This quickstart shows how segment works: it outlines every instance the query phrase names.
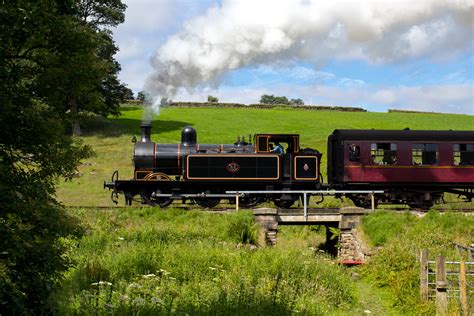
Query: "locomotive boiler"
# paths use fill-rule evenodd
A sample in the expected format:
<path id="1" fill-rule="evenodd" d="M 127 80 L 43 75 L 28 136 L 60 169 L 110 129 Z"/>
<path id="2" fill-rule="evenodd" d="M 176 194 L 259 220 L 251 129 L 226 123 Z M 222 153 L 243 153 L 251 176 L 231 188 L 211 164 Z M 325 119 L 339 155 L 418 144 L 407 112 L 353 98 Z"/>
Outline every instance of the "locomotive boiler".
<path id="1" fill-rule="evenodd" d="M 320 188 L 320 166 L 321 154 L 316 150 L 310 148 L 300 149 L 299 134 L 255 134 L 252 140 L 249 135 L 248 142 L 241 136 L 232 144 L 199 144 L 196 129 L 188 126 L 182 130 L 180 144 L 159 144 L 151 141 L 151 124 L 142 124 L 141 129 L 142 133 L 140 141 L 136 142 L 134 148 L 134 178 L 129 180 L 119 180 L 117 171 L 110 182 L 106 182 L 104 186 L 114 190 L 114 193 L 123 193 L 128 204 L 138 197 L 142 203 L 166 207 L 176 199 L 185 202 L 190 199 L 195 203 L 204 207 L 215 207 L 227 191 L 239 191 L 243 190 L 264 191 L 314 190 Z M 270 199 L 279 207 L 289 207 L 301 196 L 294 194 L 268 194 L 262 193 L 241 197 L 239 202 L 245 207 L 251 207 Z M 279 143 L 283 149 L 282 153 L 272 151 Z"/>

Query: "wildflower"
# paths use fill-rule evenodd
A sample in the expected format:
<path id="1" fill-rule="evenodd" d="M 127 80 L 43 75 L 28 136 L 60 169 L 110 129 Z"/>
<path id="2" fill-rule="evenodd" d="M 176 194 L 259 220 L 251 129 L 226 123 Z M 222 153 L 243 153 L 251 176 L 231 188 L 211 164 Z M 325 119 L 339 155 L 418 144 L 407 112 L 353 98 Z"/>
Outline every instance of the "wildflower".
<path id="1" fill-rule="evenodd" d="M 119 301 L 126 301 L 130 298 L 126 295 L 121 295 L 119 299 L 121 300 Z"/>
<path id="2" fill-rule="evenodd" d="M 148 275 L 143 275 L 144 278 L 153 278 L 157 276 L 154 274 L 146 274 Z"/>
<path id="3" fill-rule="evenodd" d="M 127 287 L 130 288 L 141 288 L 141 285 L 136 283 L 132 283 Z"/>
<path id="4" fill-rule="evenodd" d="M 159 273 L 162 275 L 167 275 L 171 273 L 163 269 L 159 269 Z"/>
<path id="5" fill-rule="evenodd" d="M 126 239 L 123 237 L 118 237 L 118 240 L 124 241 Z"/>

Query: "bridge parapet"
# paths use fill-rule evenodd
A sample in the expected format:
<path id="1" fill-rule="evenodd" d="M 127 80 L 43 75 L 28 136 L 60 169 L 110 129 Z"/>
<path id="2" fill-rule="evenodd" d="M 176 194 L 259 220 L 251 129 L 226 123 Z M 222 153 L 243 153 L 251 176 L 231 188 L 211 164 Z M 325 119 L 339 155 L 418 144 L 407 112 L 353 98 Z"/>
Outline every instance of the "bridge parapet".
<path id="1" fill-rule="evenodd" d="M 339 247 L 337 252 L 338 258 L 342 263 L 351 264 L 359 264 L 364 262 L 365 258 L 362 243 L 358 234 L 358 228 L 360 224 L 361 217 L 371 212 L 371 210 L 355 207 L 346 207 L 342 208 L 332 208 L 310 209 L 305 212 L 297 209 L 289 209 L 285 210 L 270 208 L 258 208 L 253 211 L 256 221 L 261 225 L 264 230 L 267 244 L 271 245 L 275 245 L 277 240 L 278 225 L 324 225 L 327 229 L 327 244 L 335 244 L 335 240 L 331 236 L 332 233 L 329 227 L 338 227 L 340 232 L 339 235 Z"/>

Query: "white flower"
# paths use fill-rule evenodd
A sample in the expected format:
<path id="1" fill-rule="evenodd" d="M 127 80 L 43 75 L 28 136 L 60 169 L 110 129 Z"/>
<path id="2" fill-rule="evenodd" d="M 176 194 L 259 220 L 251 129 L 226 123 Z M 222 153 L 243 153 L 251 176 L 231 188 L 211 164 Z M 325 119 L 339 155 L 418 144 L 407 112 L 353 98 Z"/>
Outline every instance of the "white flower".
<path id="1" fill-rule="evenodd" d="M 146 274 L 148 275 L 143 275 L 144 278 L 153 278 L 157 276 L 154 274 Z"/>

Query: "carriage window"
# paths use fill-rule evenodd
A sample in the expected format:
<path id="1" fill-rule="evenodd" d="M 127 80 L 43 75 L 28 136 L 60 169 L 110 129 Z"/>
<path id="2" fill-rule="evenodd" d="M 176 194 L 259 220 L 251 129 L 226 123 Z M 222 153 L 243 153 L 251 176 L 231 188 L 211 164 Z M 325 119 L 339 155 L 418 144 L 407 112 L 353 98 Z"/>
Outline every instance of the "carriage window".
<path id="1" fill-rule="evenodd" d="M 359 162 L 360 160 L 360 146 L 354 145 L 356 144 L 351 144 L 349 147 L 349 160 L 352 162 Z"/>
<path id="2" fill-rule="evenodd" d="M 474 165 L 474 144 L 454 144 L 453 147 L 453 151 L 454 165 L 458 166 L 459 165 Z"/>
<path id="3" fill-rule="evenodd" d="M 438 163 L 438 144 L 412 144 L 412 161 L 413 165 L 434 165 Z"/>
<path id="4" fill-rule="evenodd" d="M 371 143 L 371 159 L 374 164 L 383 165 L 395 165 L 397 162 L 397 144 L 393 143 Z"/>

